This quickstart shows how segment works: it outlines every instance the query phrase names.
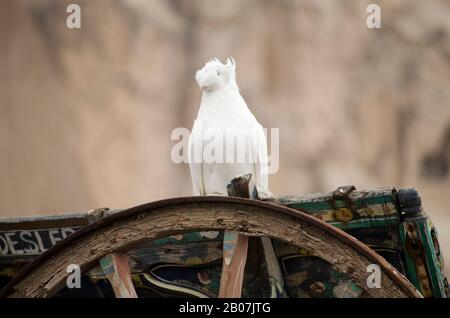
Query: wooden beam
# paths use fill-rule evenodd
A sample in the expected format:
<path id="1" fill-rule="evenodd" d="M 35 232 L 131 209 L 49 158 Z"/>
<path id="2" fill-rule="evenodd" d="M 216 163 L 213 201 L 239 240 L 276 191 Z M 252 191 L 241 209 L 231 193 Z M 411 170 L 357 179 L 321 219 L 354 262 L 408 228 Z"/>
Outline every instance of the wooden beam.
<path id="1" fill-rule="evenodd" d="M 220 285 L 219 298 L 240 298 L 242 289 L 245 268 L 247 257 L 248 241 L 248 237 L 237 232 L 233 231 L 225 231 L 224 235 L 223 250 L 223 261 Z"/>
<path id="2" fill-rule="evenodd" d="M 137 295 L 133 285 L 130 268 L 127 255 L 118 253 L 111 253 L 100 259 L 99 263 L 111 285 L 114 291 L 116 298 L 137 298 Z"/>
<path id="3" fill-rule="evenodd" d="M 262 243 L 265 260 L 267 265 L 267 269 L 270 281 L 271 287 L 271 298 L 283 298 L 288 296 L 285 290 L 285 284 L 284 279 L 277 256 L 276 255 L 271 239 L 267 237 L 260 237 Z"/>
<path id="4" fill-rule="evenodd" d="M 223 261 L 221 279 L 220 283 L 219 298 L 240 298 L 241 296 L 244 274 L 247 257 L 248 243 L 248 237 L 235 231 L 226 231 L 224 232 L 223 251 Z M 227 187 L 227 191 L 230 196 L 249 198 L 250 194 L 249 188 L 252 175 L 250 174 L 235 177 Z"/>

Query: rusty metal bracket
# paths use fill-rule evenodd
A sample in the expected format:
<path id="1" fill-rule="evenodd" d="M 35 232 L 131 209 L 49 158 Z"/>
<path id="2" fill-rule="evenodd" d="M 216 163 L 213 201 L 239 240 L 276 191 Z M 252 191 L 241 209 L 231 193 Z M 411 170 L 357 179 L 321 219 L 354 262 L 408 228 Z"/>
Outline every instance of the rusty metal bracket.
<path id="1" fill-rule="evenodd" d="M 107 212 L 111 210 L 107 207 L 103 207 L 105 208 L 100 208 L 89 210 L 87 213 L 87 219 L 89 223 L 94 223 L 107 216 Z"/>
<path id="2" fill-rule="evenodd" d="M 348 198 L 349 194 L 353 191 L 356 190 L 356 187 L 352 185 L 349 185 L 345 186 L 339 186 L 333 193 L 332 197 L 341 199 L 344 198 Z"/>
<path id="3" fill-rule="evenodd" d="M 350 197 L 349 198 L 350 193 L 357 189 L 352 185 L 348 185 L 346 186 L 339 186 L 332 194 L 330 203 L 335 211 L 335 215 L 334 216 L 337 220 L 342 221 L 349 221 L 353 219 L 357 212 Z M 346 209 L 339 208 L 335 205 L 337 200 L 343 200 L 346 205 Z"/>

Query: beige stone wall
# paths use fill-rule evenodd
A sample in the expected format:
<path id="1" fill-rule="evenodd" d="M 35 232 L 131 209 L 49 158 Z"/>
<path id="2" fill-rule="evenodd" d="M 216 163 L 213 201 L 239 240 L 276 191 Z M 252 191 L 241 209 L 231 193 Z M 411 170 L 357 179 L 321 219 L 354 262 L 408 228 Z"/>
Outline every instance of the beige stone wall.
<path id="1" fill-rule="evenodd" d="M 237 61 L 238 82 L 245 98 L 263 126 L 280 128 L 280 171 L 270 178 L 271 189 L 277 195 L 332 190 L 338 185 L 354 184 L 359 188 L 386 186 L 415 186 L 423 193 L 425 206 L 436 223 L 446 250 L 450 250 L 450 179 L 448 170 L 450 163 L 450 2 L 443 0 L 376 0 L 382 6 L 382 29 L 370 30 L 365 27 L 367 1 L 327 0 L 257 0 L 239 1 L 199 0 L 94 0 L 1 0 L 0 9 L 0 215 L 53 214 L 105 206 L 123 208 L 158 199 L 192 194 L 187 166 L 173 164 L 170 159 L 171 142 L 169 133 L 176 127 L 191 127 L 201 97 L 192 75 L 208 58 L 234 56 Z M 66 6 L 74 1 L 82 7 L 82 30 L 72 30 L 65 28 Z"/>

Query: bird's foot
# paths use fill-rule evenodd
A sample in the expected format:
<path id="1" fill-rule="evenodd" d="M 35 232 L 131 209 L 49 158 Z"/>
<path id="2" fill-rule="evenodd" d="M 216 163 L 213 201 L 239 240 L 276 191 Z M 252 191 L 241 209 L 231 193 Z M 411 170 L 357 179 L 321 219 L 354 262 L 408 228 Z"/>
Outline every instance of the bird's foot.
<path id="1" fill-rule="evenodd" d="M 255 186 L 253 191 L 254 193 L 253 195 L 255 198 L 256 199 L 264 201 L 271 201 L 275 199 L 274 195 L 273 194 L 270 190 L 261 188 L 262 187 L 257 187 Z"/>

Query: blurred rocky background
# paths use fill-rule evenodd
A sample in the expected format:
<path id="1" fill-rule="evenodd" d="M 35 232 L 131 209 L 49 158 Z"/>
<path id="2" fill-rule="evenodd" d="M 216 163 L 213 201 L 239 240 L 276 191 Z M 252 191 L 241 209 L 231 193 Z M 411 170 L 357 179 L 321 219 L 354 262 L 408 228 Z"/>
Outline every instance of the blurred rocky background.
<path id="1" fill-rule="evenodd" d="M 358 188 L 415 186 L 422 193 L 425 206 L 438 228 L 444 249 L 450 252 L 450 2 L 446 0 L 387 0 L 383 1 L 315 0 L 226 0 L 94 0 L 0 0 L 0 216 L 56 214 L 99 207 L 124 208 L 158 199 L 192 194 L 188 166 L 172 164 L 170 153 L 175 142 L 169 138 L 175 127 L 191 128 L 201 95 L 192 75 L 211 57 L 234 56 L 237 61 L 238 84 L 249 105 L 263 126 L 280 128 L 280 170 L 270 177 L 271 190 L 277 195 L 333 190 L 339 185 L 354 184 Z M 366 6 L 372 2 L 379 3 L 382 11 L 382 29 L 366 28 Z M 82 29 L 66 28 L 66 6 L 73 1 L 81 6 Z"/>

